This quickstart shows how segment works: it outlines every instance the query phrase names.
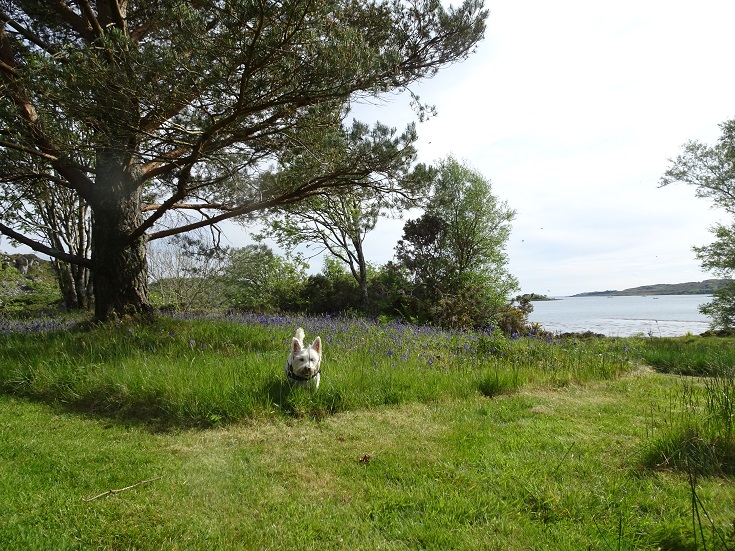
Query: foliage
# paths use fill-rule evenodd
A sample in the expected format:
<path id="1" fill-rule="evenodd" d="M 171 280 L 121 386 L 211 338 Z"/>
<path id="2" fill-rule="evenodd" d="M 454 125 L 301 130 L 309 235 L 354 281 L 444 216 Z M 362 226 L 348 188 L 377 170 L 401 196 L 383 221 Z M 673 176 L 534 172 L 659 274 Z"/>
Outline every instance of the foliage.
<path id="1" fill-rule="evenodd" d="M 394 186 L 397 192 L 387 193 L 377 190 L 362 179 L 355 178 L 355 186 L 351 188 L 334 190 L 327 194 L 316 195 L 300 202 L 282 206 L 269 213 L 265 220 L 268 227 L 269 236 L 274 237 L 282 248 L 291 250 L 301 245 L 316 246 L 316 255 L 326 252 L 346 265 L 359 287 L 362 308 L 366 308 L 368 301 L 368 264 L 363 247 L 366 235 L 374 229 L 380 217 L 416 205 L 434 171 L 419 163 L 409 171 L 405 168 L 385 176 L 401 183 Z M 381 135 L 391 135 L 396 131 L 378 124 L 371 132 L 373 141 L 379 141 Z M 414 147 L 405 147 L 402 153 L 408 161 L 413 161 L 416 155 Z M 401 137 L 404 142 L 415 140 L 415 130 L 410 128 L 411 138 Z"/>
<path id="2" fill-rule="evenodd" d="M 735 216 L 735 118 L 724 122 L 720 126 L 722 132 L 718 142 L 712 146 L 691 141 L 684 145 L 683 151 L 672 163 L 661 179 L 661 186 L 679 182 L 694 186 L 698 197 L 706 198 L 712 200 L 714 206 L 725 210 L 730 216 Z M 704 269 L 712 271 L 719 276 L 731 279 L 735 270 L 735 225 L 725 226 L 717 223 L 711 230 L 716 240 L 710 245 L 693 248 Z M 712 301 L 699 309 L 702 313 L 712 318 L 712 328 L 727 331 L 735 329 L 735 284 L 731 280 L 722 288 L 714 291 Z"/>
<path id="3" fill-rule="evenodd" d="M 298 259 L 290 259 L 279 256 L 266 246 L 262 245 L 251 245 L 231 251 L 221 280 L 224 286 L 223 300 L 227 306 L 254 312 L 300 311 L 303 306 L 301 295 L 305 278 L 305 264 Z"/>
<path id="4" fill-rule="evenodd" d="M 364 307 L 364 302 L 361 298 L 361 294 L 356 281 L 346 270 L 344 264 L 334 257 L 326 256 L 324 260 L 324 264 L 321 273 L 309 276 L 302 288 L 301 294 L 304 311 L 315 314 L 336 314 L 357 311 Z"/>
<path id="5" fill-rule="evenodd" d="M 36 250 L 93 270 L 96 317 L 100 319 L 147 310 L 146 242 L 245 216 L 359 184 L 388 194 L 399 190 L 404 178 L 395 178 L 409 170 L 415 137 L 411 127 L 397 136 L 383 127 L 344 123 L 353 102 L 403 90 L 452 63 L 466 58 L 484 34 L 486 13 L 480 0 L 467 0 L 457 8 L 445 8 L 439 0 L 372 2 L 290 0 L 278 3 L 245 0 L 160 2 L 110 0 L 106 2 L 3 2 L 0 51 L 0 184 L 22 196 L 25 189 L 66 189 L 91 209 L 92 237 L 90 257 L 57 250 L 34 239 L 1 209 L 0 232 Z"/>
<path id="6" fill-rule="evenodd" d="M 533 306 L 531 303 L 536 295 L 530 294 L 516 296 L 502 312 L 498 320 L 498 326 L 506 335 L 519 335 L 526 331 L 528 324 L 528 316 L 533 310 Z"/>
<path id="7" fill-rule="evenodd" d="M 735 184 L 735 119 L 720 123 L 721 135 L 717 143 L 713 145 L 704 144 L 694 141 L 690 141 L 684 144 L 682 153 L 674 160 L 661 178 L 660 185 L 665 186 L 677 183 L 683 183 L 694 187 L 698 197 L 709 199 L 719 208 L 723 209 L 731 215 L 735 215 L 735 195 L 733 191 Z"/>
<path id="8" fill-rule="evenodd" d="M 399 318 L 413 322 L 419 321 L 415 313 L 419 310 L 417 306 L 417 300 L 413 293 L 413 286 L 408 277 L 407 271 L 399 264 L 391 261 L 374 270 L 369 280 L 369 295 L 370 299 L 367 313 L 376 316 L 382 316 L 391 319 Z"/>
<path id="9" fill-rule="evenodd" d="M 55 188 L 45 182 L 30 182 L 26 185 L 22 182 L 15 181 L 9 184 L 0 180 L 1 199 L 0 204 L 5 210 L 3 217 L 5 221 L 23 229 L 27 234 L 33 236 L 52 249 L 73 255 L 88 257 L 91 249 L 91 223 L 89 209 L 85 201 L 66 188 Z M 90 307 L 92 299 L 92 278 L 88 267 L 71 264 L 52 257 L 52 261 L 60 292 L 61 291 L 66 309 L 85 309 Z"/>
<path id="10" fill-rule="evenodd" d="M 706 246 L 694 248 L 697 256 L 705 270 L 709 270 L 723 277 L 730 278 L 735 274 L 735 224 L 728 227 L 718 224 L 712 229 L 716 241 Z M 735 280 L 730 279 L 721 287 L 713 292 L 713 299 L 708 303 L 701 306 L 700 311 L 711 318 L 713 329 L 725 331 L 735 331 Z"/>
<path id="11" fill-rule="evenodd" d="M 700 307 L 700 312 L 705 315 L 709 316 L 712 320 L 711 325 L 715 331 L 732 334 L 735 332 L 735 282 L 713 293 L 713 298 L 709 303 L 705 304 Z"/>
<path id="12" fill-rule="evenodd" d="M 396 257 L 406 270 L 415 286 L 422 310 L 416 313 L 421 317 L 447 326 L 466 327 L 479 327 L 497 324 L 508 308 L 508 298 L 512 292 L 518 290 L 518 282 L 507 270 L 507 259 L 504 249 L 510 234 L 510 224 L 516 213 L 493 195 L 490 182 L 480 174 L 450 157 L 440 163 L 433 193 L 429 198 L 422 216 L 405 224 L 403 237 L 396 246 Z"/>

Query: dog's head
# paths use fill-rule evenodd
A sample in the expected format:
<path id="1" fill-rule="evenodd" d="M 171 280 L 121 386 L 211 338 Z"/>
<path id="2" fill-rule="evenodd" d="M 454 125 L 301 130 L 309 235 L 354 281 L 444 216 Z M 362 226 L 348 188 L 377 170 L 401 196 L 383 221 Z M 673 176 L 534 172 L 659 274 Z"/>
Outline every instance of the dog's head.
<path id="1" fill-rule="evenodd" d="M 320 368 L 322 344 L 319 336 L 309 345 L 305 347 L 299 339 L 293 337 L 292 344 L 292 349 L 289 358 L 289 365 L 293 374 L 300 380 L 308 380 L 316 376 Z"/>

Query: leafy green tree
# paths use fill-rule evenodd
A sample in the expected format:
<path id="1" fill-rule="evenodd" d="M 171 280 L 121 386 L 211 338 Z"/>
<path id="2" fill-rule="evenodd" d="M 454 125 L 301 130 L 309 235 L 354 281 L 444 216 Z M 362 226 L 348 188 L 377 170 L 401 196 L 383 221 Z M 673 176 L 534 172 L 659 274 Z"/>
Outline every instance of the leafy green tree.
<path id="1" fill-rule="evenodd" d="M 443 288 L 446 277 L 446 258 L 443 254 L 443 237 L 447 223 L 442 218 L 426 211 L 422 216 L 414 220 L 409 220 L 404 224 L 403 237 L 396 246 L 396 258 L 408 274 L 410 279 L 420 288 L 424 289 L 424 294 L 430 294 L 430 290 Z"/>
<path id="2" fill-rule="evenodd" d="M 515 212 L 493 195 L 491 183 L 480 174 L 449 156 L 439 166 L 433 194 L 429 199 L 422 217 L 405 223 L 403 239 L 396 246 L 396 257 L 411 275 L 424 308 L 423 315 L 445 324 L 460 325 L 482 325 L 496 322 L 502 310 L 507 308 L 509 295 L 518 289 L 518 282 L 508 271 L 505 250 Z"/>
<path id="3" fill-rule="evenodd" d="M 313 314 L 323 314 L 342 313 L 359 310 L 363 305 L 359 297 L 357 281 L 347 271 L 343 262 L 334 257 L 327 255 L 324 259 L 324 263 L 321 273 L 309 276 L 302 290 L 302 300 L 306 311 Z"/>
<path id="4" fill-rule="evenodd" d="M 392 318 L 400 318 L 411 321 L 418 321 L 415 317 L 418 310 L 416 306 L 416 299 L 413 293 L 413 286 L 405 267 L 395 262 L 391 261 L 376 269 L 369 279 L 369 295 L 370 299 L 368 312 L 373 315 L 386 316 Z"/>
<path id="5" fill-rule="evenodd" d="M 369 301 L 368 284 L 368 262 L 364 250 L 364 240 L 375 227 L 380 217 L 418 204 L 418 198 L 428 182 L 431 170 L 421 164 L 409 171 L 409 164 L 415 157 L 415 151 L 412 147 L 404 148 L 406 162 L 399 171 L 384 177 L 396 180 L 395 189 L 401 189 L 400 193 L 386 194 L 360 180 L 356 180 L 354 188 L 343 189 L 313 197 L 295 204 L 284 206 L 270 213 L 267 222 L 269 235 L 274 237 L 283 248 L 291 249 L 304 244 L 308 247 L 315 246 L 314 256 L 325 252 L 345 264 L 358 285 L 361 307 L 366 310 Z M 372 132 L 377 135 L 394 131 L 379 124 Z M 402 139 L 408 144 L 414 137 Z M 412 126 L 408 131 L 414 133 Z"/>
<path id="6" fill-rule="evenodd" d="M 719 278 L 732 279 L 735 272 L 735 223 L 728 226 L 718 224 L 711 229 L 715 237 L 715 241 L 709 245 L 700 247 L 694 247 L 698 259 L 704 269 L 712 272 Z M 711 302 L 700 306 L 700 311 L 711 318 L 712 329 L 727 331 L 735 331 L 735 281 L 729 281 L 720 289 L 713 291 L 713 298 Z"/>
<path id="7" fill-rule="evenodd" d="M 226 304 L 245 310 L 256 312 L 289 311 L 298 311 L 302 309 L 301 294 L 306 277 L 306 264 L 298 259 L 288 259 L 275 254 L 270 248 L 262 244 L 253 244 L 230 252 L 222 280 L 224 284 L 224 297 Z"/>
<path id="8" fill-rule="evenodd" d="M 721 124 L 721 136 L 716 144 L 709 145 L 691 141 L 684 145 L 681 154 L 671 161 L 671 165 L 661 178 L 660 185 L 665 186 L 676 183 L 682 183 L 694 186 L 698 197 L 710 199 L 715 207 L 722 209 L 735 218 L 735 118 Z M 722 278 L 731 279 L 735 271 L 735 222 L 727 226 L 717 223 L 711 229 L 715 239 L 710 245 L 693 248 L 703 268 Z M 722 288 L 713 292 L 713 300 L 709 303 L 701 306 L 700 311 L 711 318 L 711 326 L 715 329 L 730 331 L 735 330 L 735 281 L 730 281 Z"/>
<path id="9" fill-rule="evenodd" d="M 4 213 L 4 219 L 53 249 L 71 255 L 86 257 L 90 254 L 91 238 L 91 219 L 88 205 L 78 196 L 64 187 L 54 187 L 29 181 L 26 186 L 17 180 L 12 186 L 0 181 L 0 208 Z M 52 258 L 52 264 L 65 305 L 69 309 L 88 308 L 92 301 L 92 277 L 88 266 L 69 263 L 57 258 Z"/>
<path id="10" fill-rule="evenodd" d="M 291 203 L 361 182 L 387 193 L 402 182 L 383 177 L 404 167 L 413 138 L 395 140 L 386 135 L 376 142 L 363 126 L 342 124 L 352 102 L 405 88 L 468 55 L 484 34 L 486 13 L 480 0 L 467 0 L 459 7 L 445 9 L 439 0 L 353 2 L 345 0 L 183 0 L 179 1 L 107 0 L 70 2 L 39 0 L 0 0 L 0 182 L 7 186 L 34 185 L 66 189 L 85 201 L 92 213 L 91 255 L 62 251 L 34 239 L 0 212 L 0 233 L 45 254 L 92 270 L 96 318 L 148 310 L 146 251 L 147 242 Z"/>

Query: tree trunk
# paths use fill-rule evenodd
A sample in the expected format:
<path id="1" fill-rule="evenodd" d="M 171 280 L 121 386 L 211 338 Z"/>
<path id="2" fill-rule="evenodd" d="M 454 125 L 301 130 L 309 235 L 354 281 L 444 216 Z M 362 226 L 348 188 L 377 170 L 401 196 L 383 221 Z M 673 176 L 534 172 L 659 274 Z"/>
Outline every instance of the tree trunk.
<path id="1" fill-rule="evenodd" d="M 59 251 L 64 251 L 80 257 L 87 258 L 91 252 L 89 244 L 91 232 L 89 220 L 89 208 L 86 202 L 69 189 L 50 189 L 34 200 L 44 224 L 44 234 L 51 247 Z M 86 266 L 71 263 L 55 258 L 52 263 L 66 308 L 72 310 L 89 308 L 92 301 L 92 281 L 90 269 Z"/>
<path id="2" fill-rule="evenodd" d="M 353 239 L 353 244 L 355 248 L 357 263 L 357 272 L 353 269 L 353 275 L 357 280 L 359 288 L 361 307 L 366 312 L 369 305 L 368 279 L 367 274 L 367 262 L 365 258 L 361 239 Z"/>
<path id="3" fill-rule="evenodd" d="M 97 157 L 97 175 L 94 195 L 88 200 L 92 210 L 92 270 L 96 320 L 106 320 L 112 317 L 150 312 L 147 287 L 146 240 L 144 236 L 131 242 L 130 236 L 141 221 L 141 189 L 130 171 L 115 152 L 103 151 Z"/>
<path id="4" fill-rule="evenodd" d="M 71 265 L 62 261 L 55 259 L 53 263 L 54 268 L 65 307 L 70 310 L 75 310 L 80 308 L 79 300 L 74 282 L 74 279 L 71 270 Z"/>
<path id="5" fill-rule="evenodd" d="M 367 275 L 367 266 L 364 264 L 360 264 L 360 274 L 359 285 L 361 304 L 363 311 L 367 311 L 369 304 L 369 295 Z"/>
<path id="6" fill-rule="evenodd" d="M 71 310 L 80 309 L 86 309 L 90 307 L 92 296 L 92 282 L 91 273 L 89 269 L 83 266 L 70 264 L 56 259 L 53 264 L 57 277 L 64 302 L 66 308 Z"/>

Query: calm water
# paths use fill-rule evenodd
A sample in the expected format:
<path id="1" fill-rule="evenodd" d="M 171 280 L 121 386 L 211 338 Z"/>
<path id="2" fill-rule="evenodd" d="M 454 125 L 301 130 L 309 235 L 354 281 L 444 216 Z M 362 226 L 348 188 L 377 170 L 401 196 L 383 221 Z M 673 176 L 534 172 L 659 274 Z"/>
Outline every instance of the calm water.
<path id="1" fill-rule="evenodd" d="M 580 332 L 588 330 L 610 336 L 630 336 L 640 333 L 658 336 L 679 336 L 690 332 L 697 335 L 709 329 L 709 318 L 699 313 L 698 306 L 712 300 L 710 295 L 662 295 L 655 297 L 563 297 L 553 301 L 541 301 L 533 302 L 534 310 L 529 317 L 529 322 L 537 322 L 547 330 L 554 332 Z"/>

